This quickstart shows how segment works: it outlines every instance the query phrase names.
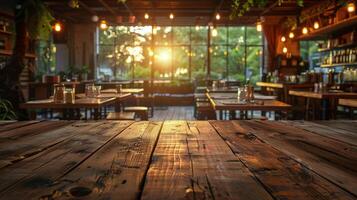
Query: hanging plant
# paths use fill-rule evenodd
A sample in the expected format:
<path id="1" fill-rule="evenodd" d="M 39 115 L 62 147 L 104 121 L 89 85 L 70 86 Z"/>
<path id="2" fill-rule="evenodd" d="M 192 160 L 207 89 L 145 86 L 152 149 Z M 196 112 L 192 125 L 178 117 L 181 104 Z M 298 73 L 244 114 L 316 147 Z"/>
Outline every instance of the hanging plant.
<path id="1" fill-rule="evenodd" d="M 52 30 L 52 23 L 54 19 L 51 14 L 47 7 L 44 4 L 42 0 L 29 0 L 25 1 L 22 7 L 22 12 L 24 12 L 25 16 L 26 28 L 30 38 L 33 39 L 48 39 L 50 34 Z"/>
<path id="2" fill-rule="evenodd" d="M 233 0 L 231 5 L 232 11 L 230 17 L 233 18 L 243 16 L 243 14 L 250 10 L 253 7 L 263 7 L 267 5 L 268 1 L 269 0 Z M 297 5 L 301 7 L 303 7 L 304 3 L 304 0 L 296 0 Z M 285 1 L 283 0 L 277 0 L 279 6 Z"/>

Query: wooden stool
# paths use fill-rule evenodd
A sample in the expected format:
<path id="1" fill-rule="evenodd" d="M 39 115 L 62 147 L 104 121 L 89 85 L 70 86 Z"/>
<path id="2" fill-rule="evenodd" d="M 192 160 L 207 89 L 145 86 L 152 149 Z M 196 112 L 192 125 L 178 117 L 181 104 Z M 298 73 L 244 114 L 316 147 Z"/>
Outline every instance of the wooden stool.
<path id="1" fill-rule="evenodd" d="M 209 102 L 196 102 L 196 110 L 195 117 L 198 119 L 210 119 L 215 120 L 216 118 L 216 114 L 211 105 Z"/>
<path id="2" fill-rule="evenodd" d="M 125 106 L 124 111 L 129 112 L 133 112 L 140 117 L 141 120 L 148 120 L 148 107 L 142 106 L 133 106 L 131 107 L 126 107 Z"/>
<path id="3" fill-rule="evenodd" d="M 109 120 L 135 120 L 135 113 L 133 112 L 111 112 L 107 115 L 106 119 Z"/>

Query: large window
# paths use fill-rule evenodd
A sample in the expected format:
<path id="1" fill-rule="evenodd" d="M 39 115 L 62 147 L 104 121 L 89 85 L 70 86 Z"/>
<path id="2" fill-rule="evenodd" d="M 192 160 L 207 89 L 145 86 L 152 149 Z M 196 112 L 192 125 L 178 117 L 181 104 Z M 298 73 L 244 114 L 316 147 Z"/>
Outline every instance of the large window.
<path id="1" fill-rule="evenodd" d="M 99 30 L 98 45 L 98 58 L 97 79 L 106 75 L 118 79 L 200 79 L 207 77 L 208 72 L 212 79 L 238 80 L 243 81 L 250 78 L 253 82 L 259 81 L 263 57 L 263 41 L 261 32 L 257 32 L 254 27 L 224 26 L 216 27 L 217 33 L 216 37 L 211 35 L 213 27 L 201 26 L 177 26 L 157 27 L 146 26 L 142 27 L 119 26 L 115 27 L 109 27 L 108 30 Z"/>

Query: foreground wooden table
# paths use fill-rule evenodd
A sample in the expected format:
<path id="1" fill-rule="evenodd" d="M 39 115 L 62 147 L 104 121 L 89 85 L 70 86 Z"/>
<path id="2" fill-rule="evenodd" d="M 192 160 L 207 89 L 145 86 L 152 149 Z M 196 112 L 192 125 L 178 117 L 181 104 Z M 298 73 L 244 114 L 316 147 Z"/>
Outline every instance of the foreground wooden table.
<path id="1" fill-rule="evenodd" d="M 8 122 L 0 127 L 0 199 L 12 200 L 25 199 L 195 199 L 237 199 L 250 200 L 297 199 L 310 200 L 323 199 L 340 200 L 357 199 L 357 178 L 355 166 L 357 166 L 357 121 L 333 121 L 325 122 L 275 121 L 167 121 L 163 122 L 103 121 L 74 122 L 68 121 L 30 121 L 16 123 Z"/>

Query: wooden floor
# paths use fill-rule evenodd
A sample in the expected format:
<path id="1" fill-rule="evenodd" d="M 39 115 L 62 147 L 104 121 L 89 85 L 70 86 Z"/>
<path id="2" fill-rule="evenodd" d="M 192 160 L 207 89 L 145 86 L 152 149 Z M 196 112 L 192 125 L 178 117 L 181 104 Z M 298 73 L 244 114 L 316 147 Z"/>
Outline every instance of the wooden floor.
<path id="1" fill-rule="evenodd" d="M 155 107 L 154 112 L 154 116 L 149 119 L 155 121 L 172 120 L 194 120 L 194 110 L 193 106 L 170 106 L 166 107 Z"/>
<path id="2" fill-rule="evenodd" d="M 75 122 L 65 121 L 37 121 L 0 123 L 0 199 L 12 200 L 25 199 L 150 199 L 154 200 L 165 199 L 218 199 L 263 200 L 289 199 L 296 200 L 340 200 L 357 199 L 357 121 L 337 121 L 317 122 L 283 121 L 181 121 L 79 121 Z"/>

